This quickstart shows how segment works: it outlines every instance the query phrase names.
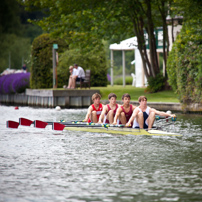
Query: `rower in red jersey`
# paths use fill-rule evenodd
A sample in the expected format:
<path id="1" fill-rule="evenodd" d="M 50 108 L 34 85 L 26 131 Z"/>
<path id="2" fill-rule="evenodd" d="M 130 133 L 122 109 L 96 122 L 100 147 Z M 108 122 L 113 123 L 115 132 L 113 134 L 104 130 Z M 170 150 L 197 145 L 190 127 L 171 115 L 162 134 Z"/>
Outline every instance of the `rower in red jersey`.
<path id="1" fill-rule="evenodd" d="M 116 125 L 117 125 L 117 120 L 119 119 L 121 122 L 121 124 L 126 124 L 129 120 L 132 114 L 136 107 L 134 105 L 130 104 L 130 100 L 131 98 L 129 94 L 127 93 L 125 93 L 122 97 L 123 105 L 121 105 L 118 109 L 114 118 L 114 120 L 113 124 Z"/>
<path id="2" fill-rule="evenodd" d="M 97 123 L 108 123 L 112 124 L 114 120 L 114 117 L 118 108 L 120 105 L 116 103 L 117 96 L 115 95 L 117 94 L 111 93 L 108 95 L 109 103 L 110 104 L 105 105 L 101 114 L 99 118 L 99 122 Z"/>
<path id="3" fill-rule="evenodd" d="M 88 111 L 84 120 L 82 121 L 86 122 L 90 122 L 97 123 L 101 114 L 101 113 L 103 109 L 103 105 L 100 103 L 101 95 L 97 93 L 96 93 L 92 95 L 92 98 L 93 104 L 89 106 Z"/>

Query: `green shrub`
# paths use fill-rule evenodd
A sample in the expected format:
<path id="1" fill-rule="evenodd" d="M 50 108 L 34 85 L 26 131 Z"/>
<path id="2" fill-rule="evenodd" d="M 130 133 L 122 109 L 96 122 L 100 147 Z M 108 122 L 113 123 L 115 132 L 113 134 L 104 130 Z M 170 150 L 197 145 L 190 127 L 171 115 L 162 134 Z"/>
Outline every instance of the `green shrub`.
<path id="1" fill-rule="evenodd" d="M 42 34 L 33 41 L 32 46 L 32 63 L 31 70 L 30 83 L 30 87 L 35 89 L 44 88 L 52 88 L 53 86 L 53 76 L 52 65 L 53 67 L 52 60 L 52 50 L 53 44 L 58 44 L 58 48 L 57 52 L 61 53 L 65 50 L 63 49 L 68 47 L 64 40 L 63 40 L 59 38 L 55 39 L 56 38 L 51 38 L 49 34 Z"/>
<path id="2" fill-rule="evenodd" d="M 145 92 L 153 93 L 164 90 L 166 79 L 162 74 L 158 74 L 158 75 L 155 76 L 157 77 L 150 77 L 148 80 L 148 86 L 145 90 Z"/>
<path id="3" fill-rule="evenodd" d="M 180 102 L 186 104 L 194 102 L 202 102 L 202 92 L 201 94 L 202 86 L 202 44 L 201 25 L 200 21 L 196 21 L 192 20 L 193 21 L 187 22 L 184 24 L 182 29 L 176 40 L 168 58 L 167 67 L 167 71 L 169 80 L 168 81 L 169 83 L 178 95 Z"/>
<path id="4" fill-rule="evenodd" d="M 86 51 L 79 49 L 75 49 L 67 50 L 62 54 L 61 55 L 59 59 L 58 70 L 58 80 L 60 80 L 58 84 L 59 87 L 62 87 L 65 83 L 66 85 L 68 84 L 69 72 L 69 66 L 74 65 L 72 64 L 76 63 L 84 69 L 84 70 L 89 69 L 91 70 L 91 86 L 106 86 L 107 84 L 107 63 L 105 55 L 105 52 L 103 48 L 101 48 L 97 49 L 95 46 L 95 49 L 91 49 L 90 51 Z"/>

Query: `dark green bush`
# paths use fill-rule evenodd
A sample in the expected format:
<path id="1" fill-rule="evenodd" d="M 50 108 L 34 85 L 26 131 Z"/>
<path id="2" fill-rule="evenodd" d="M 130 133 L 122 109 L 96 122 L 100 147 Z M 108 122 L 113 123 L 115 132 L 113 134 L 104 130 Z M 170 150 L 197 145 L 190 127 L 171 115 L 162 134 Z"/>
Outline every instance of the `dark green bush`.
<path id="1" fill-rule="evenodd" d="M 155 76 L 157 77 L 150 77 L 148 80 L 148 86 L 145 90 L 145 92 L 152 93 L 153 93 L 163 90 L 165 86 L 166 79 L 162 74 L 158 74 L 158 75 Z"/>
<path id="2" fill-rule="evenodd" d="M 167 71 L 169 80 L 168 81 L 169 83 L 178 95 L 180 102 L 186 104 L 194 102 L 202 102 L 202 92 L 201 94 L 202 86 L 202 42 L 201 25 L 200 21 L 196 21 L 192 20 L 193 21 L 187 22 L 184 24 L 182 29 L 176 40 L 168 58 L 167 67 Z"/>
<path id="3" fill-rule="evenodd" d="M 58 48 L 57 52 L 61 53 L 62 52 L 68 47 L 64 40 L 60 39 L 51 38 L 49 34 L 42 34 L 33 41 L 32 46 L 32 64 L 31 68 L 30 87 L 33 88 L 37 89 L 42 88 L 52 88 L 53 86 L 53 76 L 52 65 L 53 67 L 52 60 L 52 50 L 53 44 L 58 44 Z"/>
<path id="4" fill-rule="evenodd" d="M 74 65 L 72 64 L 76 63 L 80 66 L 83 67 L 84 70 L 89 69 L 91 70 L 91 86 L 106 86 L 107 84 L 107 63 L 105 55 L 106 55 L 104 49 L 101 47 L 98 48 L 94 47 L 96 48 L 89 50 L 91 51 L 85 51 L 80 49 L 76 49 L 66 50 L 61 56 L 59 60 L 58 69 L 58 75 L 59 85 L 57 86 L 62 87 L 65 83 L 66 85 L 68 84 L 69 72 L 69 66 Z"/>

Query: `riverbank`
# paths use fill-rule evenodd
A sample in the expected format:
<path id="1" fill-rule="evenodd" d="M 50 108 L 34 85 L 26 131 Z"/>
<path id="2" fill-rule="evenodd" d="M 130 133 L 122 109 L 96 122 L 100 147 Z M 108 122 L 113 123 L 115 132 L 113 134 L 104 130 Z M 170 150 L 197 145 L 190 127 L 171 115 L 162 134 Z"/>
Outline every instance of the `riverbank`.
<path id="1" fill-rule="evenodd" d="M 62 108 L 84 108 L 88 107 L 91 103 L 91 98 L 94 93 L 100 93 L 99 90 L 79 90 L 75 89 L 57 90 L 47 89 L 49 90 L 39 89 L 26 89 L 26 92 L 22 94 L 1 94 L 0 97 L 0 104 L 9 105 L 25 106 L 40 107 L 44 107 L 53 108 L 57 106 L 59 106 Z"/>
<path id="2" fill-rule="evenodd" d="M 99 90 L 101 94 L 102 98 L 102 100 L 107 100 L 108 98 L 108 94 L 112 92 L 116 94 L 117 96 L 117 100 L 121 100 L 124 93 L 129 93 L 131 97 L 131 101 L 138 101 L 139 96 L 145 95 L 147 98 L 149 102 L 164 102 L 179 103 L 179 101 L 176 94 L 172 90 L 168 90 L 155 93 L 147 93 L 145 92 L 145 88 L 137 88 L 133 86 L 129 85 L 127 85 L 124 87 L 120 85 L 116 85 L 112 86 L 109 85 L 105 87 L 91 87 L 91 89 L 95 90 Z"/>
<path id="3" fill-rule="evenodd" d="M 59 105 L 61 108 L 87 108 L 92 102 L 91 97 L 95 92 L 103 94 L 103 89 L 98 90 L 98 89 L 58 89 L 54 90 L 50 89 L 46 90 L 26 89 L 26 93 L 22 94 L 14 94 L 10 95 L 0 94 L 0 105 L 20 106 L 41 107 L 50 108 L 54 108 Z M 172 112 L 191 113 L 197 113 L 202 114 L 202 104 L 198 103 L 191 104 L 186 106 L 178 102 L 169 102 L 169 100 L 174 100 L 174 98 L 168 94 L 164 92 L 159 92 L 162 94 L 166 94 L 167 96 L 166 98 L 162 95 L 161 100 L 165 101 L 160 101 L 152 102 L 149 100 L 154 100 L 155 96 L 157 101 L 159 95 L 155 94 L 150 94 L 146 95 L 148 99 L 148 104 L 149 106 L 158 110 L 163 111 L 171 110 Z M 142 95 L 141 89 L 137 89 L 132 92 L 128 91 L 133 99 L 134 94 L 137 98 L 135 99 L 137 100 L 140 95 Z M 120 105 L 122 102 L 120 96 L 123 92 L 120 90 L 117 101 Z M 107 104 L 109 102 L 108 99 L 103 99 L 100 101 L 104 104 Z M 107 89 L 108 92 L 104 91 L 107 96 L 111 92 L 115 92 L 117 95 L 116 90 L 110 91 Z M 131 104 L 138 105 L 138 102 L 131 99 Z M 137 90 L 140 90 L 138 95 Z M 127 89 L 124 93 L 128 92 Z M 172 95 L 172 92 L 169 93 Z M 102 96 L 105 98 L 106 96 Z"/>

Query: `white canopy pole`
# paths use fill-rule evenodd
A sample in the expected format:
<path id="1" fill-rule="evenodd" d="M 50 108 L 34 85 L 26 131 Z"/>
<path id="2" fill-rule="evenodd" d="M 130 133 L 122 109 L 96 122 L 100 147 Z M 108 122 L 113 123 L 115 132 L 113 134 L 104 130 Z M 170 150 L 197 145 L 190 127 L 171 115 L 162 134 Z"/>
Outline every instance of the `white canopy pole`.
<path id="1" fill-rule="evenodd" d="M 111 86 L 113 86 L 113 50 L 111 50 Z"/>
<path id="2" fill-rule="evenodd" d="M 126 51 L 122 50 L 122 58 L 123 72 L 123 87 L 125 87 L 125 52 Z"/>

